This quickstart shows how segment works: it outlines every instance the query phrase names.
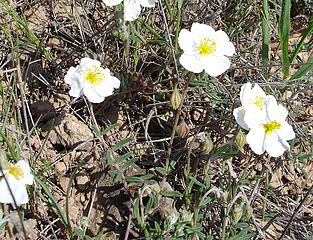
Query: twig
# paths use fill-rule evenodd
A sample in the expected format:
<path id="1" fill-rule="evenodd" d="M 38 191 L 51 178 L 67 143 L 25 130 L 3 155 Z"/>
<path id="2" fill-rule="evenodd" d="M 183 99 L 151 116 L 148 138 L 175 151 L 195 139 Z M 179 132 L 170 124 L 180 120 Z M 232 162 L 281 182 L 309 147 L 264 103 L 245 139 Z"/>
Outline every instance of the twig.
<path id="1" fill-rule="evenodd" d="M 124 240 L 128 240 L 129 233 L 131 228 L 131 221 L 133 214 L 133 207 L 131 207 L 128 219 L 127 227 L 125 233 Z"/>
<path id="2" fill-rule="evenodd" d="M 279 240 L 283 239 L 287 232 L 287 231 L 289 228 L 291 224 L 294 220 L 297 214 L 306 200 L 312 192 L 313 190 L 313 183 L 312 185 L 300 203 L 294 212 L 289 221 L 284 229 L 283 233 L 282 234 L 279 239 Z"/>
<path id="3" fill-rule="evenodd" d="M 185 85 L 182 95 L 182 99 L 180 104 L 176 112 L 175 123 L 174 121 L 173 129 L 171 135 L 171 137 L 167 154 L 165 166 L 165 169 L 168 170 L 172 148 L 173 143 L 177 126 L 178 124 L 180 114 L 181 114 L 184 101 L 185 98 L 187 94 L 189 83 L 192 78 L 193 74 L 190 74 L 188 79 Z"/>

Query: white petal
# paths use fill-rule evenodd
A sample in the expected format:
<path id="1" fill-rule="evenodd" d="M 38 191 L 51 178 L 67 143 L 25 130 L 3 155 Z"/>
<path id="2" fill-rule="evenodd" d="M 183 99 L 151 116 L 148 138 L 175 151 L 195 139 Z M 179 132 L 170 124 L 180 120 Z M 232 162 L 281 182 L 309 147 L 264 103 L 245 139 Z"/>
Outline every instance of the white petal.
<path id="1" fill-rule="evenodd" d="M 140 0 L 140 4 L 144 7 L 154 7 L 156 2 L 156 0 Z"/>
<path id="2" fill-rule="evenodd" d="M 248 126 L 250 128 L 258 127 L 259 126 L 265 122 L 267 121 L 267 117 L 265 109 L 262 110 L 262 111 L 257 107 L 254 105 L 252 104 L 245 108 L 246 113 L 245 111 L 244 121 Z"/>
<path id="3" fill-rule="evenodd" d="M 115 6 L 121 3 L 123 1 L 121 0 L 103 0 L 104 3 L 108 6 Z"/>
<path id="4" fill-rule="evenodd" d="M 247 130 L 249 130 L 249 129 L 248 125 L 244 122 L 245 111 L 243 107 L 239 107 L 239 108 L 234 109 L 233 114 L 235 118 L 237 123 L 243 128 Z"/>
<path id="5" fill-rule="evenodd" d="M 193 48 L 194 42 L 193 37 L 191 32 L 185 29 L 182 29 L 179 34 L 178 42 L 180 47 L 184 52 L 184 53 L 188 54 L 192 54 L 194 51 L 194 46 Z"/>
<path id="6" fill-rule="evenodd" d="M 249 82 L 245 84 L 241 87 L 240 96 L 241 104 L 244 106 L 248 106 L 248 105 L 250 101 L 250 99 L 252 84 Z"/>
<path id="7" fill-rule="evenodd" d="M 277 103 L 277 102 L 274 96 L 268 95 L 267 97 L 266 95 L 265 106 L 267 117 L 270 121 L 276 120 L 276 116 L 278 108 Z"/>
<path id="8" fill-rule="evenodd" d="M 117 78 L 113 76 L 109 76 L 111 77 L 108 77 L 108 81 L 110 82 L 110 86 L 114 88 L 115 89 L 119 88 L 120 86 L 120 80 Z"/>
<path id="9" fill-rule="evenodd" d="M 124 0 L 124 20 L 127 21 L 132 21 L 136 19 L 137 19 L 140 14 L 141 10 L 141 7 L 139 2 L 135 0 Z"/>
<path id="10" fill-rule="evenodd" d="M 227 70 L 228 70 L 231 64 L 228 58 L 224 56 L 217 56 L 209 55 L 211 56 L 203 57 L 202 58 L 202 63 L 206 72 L 211 76 L 216 77 L 222 74 L 223 73 Z"/>
<path id="11" fill-rule="evenodd" d="M 31 172 L 28 162 L 24 160 L 21 160 L 17 162 L 16 165 L 20 167 L 23 171 L 24 172 L 24 176 L 22 180 L 23 183 L 28 185 L 32 185 L 33 183 L 33 174 L 32 176 Z"/>
<path id="12" fill-rule="evenodd" d="M 81 96 L 82 94 L 82 89 L 83 89 L 79 82 L 77 81 L 78 82 L 73 82 L 71 86 L 71 88 L 69 92 L 69 95 L 75 98 L 77 98 Z"/>
<path id="13" fill-rule="evenodd" d="M 65 82 L 69 84 L 70 84 L 71 88 L 69 92 L 69 95 L 76 98 L 80 96 L 81 95 L 82 87 L 83 89 L 80 79 L 80 75 L 76 72 L 72 72 L 65 75 Z"/>
<path id="14" fill-rule="evenodd" d="M 251 91 L 252 97 L 255 98 L 256 96 L 263 97 L 264 97 L 265 99 L 266 95 L 262 88 L 256 83 L 255 84 Z"/>
<path id="15" fill-rule="evenodd" d="M 246 140 L 253 152 L 259 155 L 263 153 L 264 153 L 265 149 L 264 148 L 264 143 L 265 133 L 263 128 L 261 127 L 253 127 L 249 132 L 246 137 Z"/>
<path id="16" fill-rule="evenodd" d="M 230 42 L 228 37 L 226 33 L 224 31 L 220 30 L 219 30 L 214 33 L 214 37 L 213 38 L 216 43 L 216 50 L 215 54 L 221 56 L 225 55 L 228 56 L 232 56 L 234 53 L 235 55 L 235 48 L 232 42 Z"/>
<path id="17" fill-rule="evenodd" d="M 28 194 L 26 189 L 26 185 L 19 183 L 21 184 L 16 185 L 13 191 L 14 196 L 17 206 L 22 205 L 20 204 L 25 204 L 29 202 Z"/>
<path id="18" fill-rule="evenodd" d="M 89 67 L 93 67 L 95 66 L 100 67 L 101 65 L 101 63 L 97 60 L 86 57 L 84 58 L 82 58 L 79 66 L 80 70 L 85 70 L 85 68 Z"/>
<path id="19" fill-rule="evenodd" d="M 14 205 L 14 204 L 13 197 L 17 205 L 18 206 L 22 204 L 28 203 L 28 195 L 27 193 L 25 184 L 23 182 L 19 181 L 14 177 L 9 174 L 5 176 L 12 192 L 13 196 L 12 198 L 12 196 L 7 184 L 5 180 L 3 179 L 0 180 L 0 188 L 2 192 L 1 191 L 0 198 L 0 202 L 6 203 L 10 203 Z"/>
<path id="20" fill-rule="evenodd" d="M 184 53 L 185 54 L 182 54 L 179 60 L 180 64 L 186 69 L 191 72 L 195 73 L 199 73 L 203 71 L 203 67 L 201 63 L 199 58 L 196 57 L 198 56 L 192 55 L 188 55 Z"/>
<path id="21" fill-rule="evenodd" d="M 1 177 L 10 171 L 2 168 L 2 171 L 0 171 L 0 177 Z"/>
<path id="22" fill-rule="evenodd" d="M 97 92 L 95 90 L 93 85 L 89 84 L 87 85 L 83 88 L 83 92 L 84 94 L 90 102 L 94 103 L 98 103 L 103 102 L 105 98 L 97 94 Z"/>
<path id="23" fill-rule="evenodd" d="M 199 40 L 206 37 L 212 39 L 215 32 L 215 30 L 211 27 L 205 24 L 195 23 L 193 23 L 191 29 L 192 36 L 193 36 Z"/>
<path id="24" fill-rule="evenodd" d="M 286 119 L 288 115 L 288 111 L 283 105 L 279 104 L 277 107 L 277 112 L 278 110 L 277 115 L 278 119 L 277 120 L 285 121 L 285 119 Z"/>
<path id="25" fill-rule="evenodd" d="M 290 140 L 295 138 L 295 133 L 291 125 L 290 125 L 285 121 L 283 122 L 281 122 L 281 129 L 280 129 L 276 131 L 279 136 L 282 140 Z"/>
<path id="26" fill-rule="evenodd" d="M 67 70 L 67 74 L 64 77 L 65 83 L 70 84 L 72 84 L 73 81 L 74 83 L 77 79 L 77 75 L 76 70 L 77 72 L 77 67 L 70 67 L 68 71 Z"/>
<path id="27" fill-rule="evenodd" d="M 115 77 L 111 76 L 110 77 L 106 77 L 106 79 L 100 84 L 95 86 L 94 88 L 96 93 L 100 96 L 105 97 L 109 96 L 113 94 L 114 89 L 119 88 L 120 84 L 120 80 Z"/>
<path id="28" fill-rule="evenodd" d="M 0 201 L 2 203 L 13 203 L 13 199 L 11 194 L 9 190 L 6 182 L 3 176 L 0 181 L 0 190 L 1 188 Z M 10 186 L 12 186 L 11 183 Z M 12 188 L 11 189 L 12 191 Z"/>
<path id="29" fill-rule="evenodd" d="M 274 134 L 266 134 L 265 139 L 265 149 L 271 157 L 278 157 L 282 155 L 285 151 L 289 149 L 289 145 L 287 142 L 284 142 L 280 141 L 277 134 L 273 133 Z M 285 144 L 287 143 L 287 145 Z"/>

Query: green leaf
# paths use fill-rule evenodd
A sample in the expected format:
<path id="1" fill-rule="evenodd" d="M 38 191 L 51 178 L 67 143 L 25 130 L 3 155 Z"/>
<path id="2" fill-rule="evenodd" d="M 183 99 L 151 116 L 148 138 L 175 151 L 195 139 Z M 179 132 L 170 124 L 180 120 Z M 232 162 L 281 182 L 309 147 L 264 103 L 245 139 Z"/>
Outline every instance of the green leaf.
<path id="1" fill-rule="evenodd" d="M 303 64 L 296 72 L 291 78 L 292 79 L 296 79 L 300 78 L 306 74 L 311 70 L 313 69 L 313 55 L 312 53 L 310 57 L 307 62 L 308 63 Z"/>
<path id="2" fill-rule="evenodd" d="M 268 0 L 263 0 L 263 4 L 262 21 L 262 62 L 264 66 L 267 66 L 268 66 L 269 62 L 269 38 L 270 40 L 269 34 L 270 30 L 269 23 L 269 11 Z M 265 68 L 264 69 L 264 75 L 265 79 L 268 79 L 269 77 L 269 70 L 267 67 Z"/>
<path id="3" fill-rule="evenodd" d="M 148 175 L 140 176 L 141 177 L 135 176 L 130 176 L 126 177 L 126 181 L 130 183 L 143 183 L 145 181 L 150 179 L 154 177 L 154 175 L 152 174 L 146 174 Z"/>
<path id="4" fill-rule="evenodd" d="M 134 201 L 133 206 L 134 210 L 134 214 L 140 227 L 143 228 L 144 228 L 144 223 L 142 219 L 141 218 L 139 206 L 139 201 L 137 197 Z"/>
<path id="5" fill-rule="evenodd" d="M 128 158 L 132 157 L 133 155 L 133 153 L 131 152 L 129 152 L 121 156 L 112 162 L 112 163 L 117 164 L 122 162 Z"/>
<path id="6" fill-rule="evenodd" d="M 74 231 L 79 238 L 84 238 L 85 234 L 83 230 L 75 227 Z"/>
<path id="7" fill-rule="evenodd" d="M 179 197 L 180 198 L 184 196 L 179 192 L 177 191 L 165 191 L 161 193 L 163 194 L 162 195 L 166 197 Z"/>
<path id="8" fill-rule="evenodd" d="M 96 134 L 97 137 L 106 135 L 108 133 L 113 129 L 119 126 L 118 125 L 116 122 L 115 124 L 113 124 L 107 127 L 107 128 L 100 132 L 101 131 L 99 131 L 95 128 L 93 129 Z"/>
<path id="9" fill-rule="evenodd" d="M 290 63 L 291 65 L 294 61 L 300 50 L 301 50 L 305 40 L 310 33 L 312 32 L 313 28 L 313 17 L 309 23 L 309 25 L 303 35 L 296 47 L 296 48 L 293 53 L 290 59 Z"/>
<path id="10" fill-rule="evenodd" d="M 156 169 L 154 169 L 162 175 L 165 176 L 167 175 L 167 170 L 164 168 L 160 167 L 156 167 Z"/>
<path id="11" fill-rule="evenodd" d="M 70 227 L 66 219 L 65 215 L 63 211 L 59 205 L 57 201 L 51 193 L 48 188 L 45 184 L 45 183 L 40 180 L 35 174 L 34 177 L 35 181 L 39 184 L 46 193 L 48 195 L 48 199 L 50 200 L 56 211 L 62 222 L 68 231 L 68 232 L 72 232 L 71 231 Z"/>
<path id="12" fill-rule="evenodd" d="M 123 165 L 122 169 L 125 171 L 126 170 L 135 163 L 138 159 L 139 158 L 133 158 L 129 160 Z"/>
<path id="13" fill-rule="evenodd" d="M 284 78 L 288 78 L 289 74 L 289 69 L 290 65 L 288 53 L 289 40 L 290 26 L 290 16 L 291 0 L 283 0 L 282 7 L 281 15 L 280 17 L 279 26 L 280 42 L 282 50 L 282 64 L 284 65 L 282 69 L 283 71 Z"/>
<path id="14" fill-rule="evenodd" d="M 133 138 L 129 137 L 131 138 L 127 138 L 123 139 L 116 144 L 112 147 L 112 151 L 116 151 L 124 146 L 133 140 Z"/>

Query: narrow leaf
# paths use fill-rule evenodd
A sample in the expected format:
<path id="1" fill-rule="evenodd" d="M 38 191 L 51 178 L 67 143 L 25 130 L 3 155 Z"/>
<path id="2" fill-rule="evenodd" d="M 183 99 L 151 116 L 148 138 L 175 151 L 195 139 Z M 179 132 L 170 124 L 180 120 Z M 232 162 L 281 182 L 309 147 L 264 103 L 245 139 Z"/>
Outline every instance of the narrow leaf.
<path id="1" fill-rule="evenodd" d="M 132 138 L 126 138 L 124 139 L 123 139 L 116 144 L 115 144 L 113 148 L 112 146 L 112 151 L 116 151 L 121 148 L 125 145 L 132 141 L 134 139 Z"/>
<path id="2" fill-rule="evenodd" d="M 282 50 L 282 64 L 284 65 L 282 69 L 284 78 L 288 78 L 289 74 L 289 68 L 290 66 L 288 52 L 290 27 L 290 16 L 291 0 L 283 0 L 282 9 L 279 24 L 280 42 Z"/>
<path id="3" fill-rule="evenodd" d="M 310 57 L 307 62 L 308 63 L 303 64 L 296 72 L 291 78 L 292 79 L 296 79 L 300 78 L 310 71 L 311 70 L 313 69 L 313 55 L 312 53 Z"/>
<path id="4" fill-rule="evenodd" d="M 309 24 L 309 25 L 303 35 L 296 47 L 296 48 L 292 55 L 290 59 L 290 63 L 291 65 L 294 61 L 300 50 L 301 50 L 305 40 L 310 33 L 312 32 L 313 28 L 313 17 L 312 19 Z"/>
<path id="5" fill-rule="evenodd" d="M 269 38 L 270 40 L 269 33 L 270 30 L 269 25 L 269 11 L 268 0 L 263 0 L 263 4 L 262 21 L 262 62 L 263 66 L 267 66 L 268 66 L 269 62 Z M 269 70 L 267 67 L 265 68 L 264 69 L 264 75 L 265 79 L 268 79 L 269 77 Z"/>
<path id="6" fill-rule="evenodd" d="M 108 133 L 113 129 L 117 127 L 119 125 L 116 123 L 114 124 L 113 124 L 107 127 L 107 128 L 100 132 L 95 129 L 93 130 L 97 133 L 96 134 L 97 137 L 106 135 Z"/>
<path id="7" fill-rule="evenodd" d="M 48 196 L 52 204 L 56 210 L 56 211 L 60 218 L 62 222 L 68 231 L 69 231 L 69 226 L 67 222 L 66 218 L 63 211 L 59 205 L 57 201 L 49 190 L 45 183 L 40 180 L 35 174 L 34 177 L 35 181 L 39 184 L 46 193 Z"/>

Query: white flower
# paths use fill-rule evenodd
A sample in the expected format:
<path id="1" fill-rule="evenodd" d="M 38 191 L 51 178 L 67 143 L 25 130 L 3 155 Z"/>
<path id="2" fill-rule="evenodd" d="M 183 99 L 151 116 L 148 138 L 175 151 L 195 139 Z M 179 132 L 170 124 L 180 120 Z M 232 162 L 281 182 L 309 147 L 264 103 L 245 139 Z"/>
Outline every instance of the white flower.
<path id="1" fill-rule="evenodd" d="M 230 66 L 230 61 L 227 56 L 232 56 L 235 52 L 235 47 L 230 41 L 227 35 L 224 31 L 220 30 L 216 31 L 211 27 L 205 24 L 193 23 L 190 31 L 183 29 L 180 32 L 178 41 L 180 46 L 184 52 L 181 56 L 179 60 L 182 66 L 188 70 L 195 73 L 199 73 L 204 70 L 211 76 L 217 76 L 225 72 Z"/>
<path id="2" fill-rule="evenodd" d="M 24 160 L 19 160 L 16 164 L 12 164 L 6 161 L 1 163 L 2 168 L 0 184 L 0 188 L 1 192 L 0 197 L 0 203 L 10 203 L 14 205 L 13 199 L 14 198 L 17 205 L 18 206 L 22 204 L 28 203 L 29 200 L 26 188 L 26 185 L 33 185 L 33 176 L 31 173 L 30 168 L 28 162 Z M 7 184 L 9 184 L 12 193 L 10 191 Z"/>
<path id="3" fill-rule="evenodd" d="M 288 110 L 284 107 L 276 102 L 276 99 L 272 96 L 268 96 L 264 104 L 265 111 L 262 111 L 262 114 L 257 115 L 252 111 L 247 111 L 245 114 L 245 123 L 249 126 L 250 130 L 246 137 L 247 142 L 253 151 L 257 154 L 261 154 L 266 151 L 270 156 L 274 157 L 278 157 L 282 155 L 287 149 L 288 151 L 290 147 L 287 141 L 295 138 L 295 134 L 291 125 L 288 124 L 286 120 L 288 114 Z"/>
<path id="4" fill-rule="evenodd" d="M 90 102 L 97 103 L 104 101 L 105 97 L 112 95 L 114 89 L 119 88 L 120 84 L 120 80 L 110 74 L 110 70 L 108 68 L 104 69 L 100 67 L 101 63 L 99 61 L 88 58 L 82 58 L 80 64 L 76 67 L 71 67 L 65 76 L 65 82 L 71 85 L 71 88 L 69 92 L 69 95 L 77 98 L 84 94 Z"/>
<path id="5" fill-rule="evenodd" d="M 140 14 L 141 10 L 141 7 L 146 7 L 150 8 L 155 6 L 156 0 L 124 0 L 124 20 L 127 21 L 132 21 L 136 19 L 137 19 Z M 106 5 L 110 6 L 114 6 L 119 4 L 123 1 L 121 0 L 103 0 Z"/>
<path id="6" fill-rule="evenodd" d="M 241 86 L 240 99 L 242 106 L 238 108 L 234 109 L 233 114 L 234 115 L 237 122 L 241 127 L 247 130 L 249 130 L 249 128 L 245 122 L 245 115 L 246 111 L 248 111 L 252 112 L 257 115 L 262 113 L 260 112 L 265 111 L 264 105 L 267 97 L 264 91 L 260 88 L 258 84 L 255 84 L 253 88 L 252 89 L 252 84 L 249 82 Z"/>

